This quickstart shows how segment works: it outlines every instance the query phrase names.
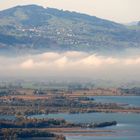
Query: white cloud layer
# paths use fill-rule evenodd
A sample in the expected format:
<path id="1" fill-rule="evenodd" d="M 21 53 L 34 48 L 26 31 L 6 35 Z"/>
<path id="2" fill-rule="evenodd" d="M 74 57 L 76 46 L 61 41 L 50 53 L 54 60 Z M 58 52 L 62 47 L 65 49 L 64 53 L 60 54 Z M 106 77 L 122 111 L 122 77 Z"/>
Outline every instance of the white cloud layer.
<path id="1" fill-rule="evenodd" d="M 22 56 L 14 58 L 4 57 L 0 57 L 0 77 L 4 77 L 2 76 L 9 77 L 7 76 L 12 77 L 11 76 L 20 78 L 29 77 L 27 78 L 34 77 L 46 77 L 46 78 L 51 76 L 56 77 L 54 76 L 59 77 L 63 79 L 65 77 L 80 77 L 94 79 L 99 79 L 114 80 L 112 79 L 120 80 L 124 79 L 129 80 L 140 80 L 140 56 L 130 57 L 115 57 L 103 56 L 94 54 L 90 54 L 82 52 L 76 52 L 70 51 L 72 52 L 59 53 L 49 52 L 41 54 L 35 55 L 26 56 Z"/>

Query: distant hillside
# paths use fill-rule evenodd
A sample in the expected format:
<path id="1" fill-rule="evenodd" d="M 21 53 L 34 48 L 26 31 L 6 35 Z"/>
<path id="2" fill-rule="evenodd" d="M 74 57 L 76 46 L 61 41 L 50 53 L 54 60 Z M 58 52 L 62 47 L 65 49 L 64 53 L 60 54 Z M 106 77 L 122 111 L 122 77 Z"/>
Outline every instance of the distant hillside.
<path id="1" fill-rule="evenodd" d="M 106 20 L 101 19 L 96 17 L 78 13 L 74 12 L 65 11 L 49 8 L 45 9 L 42 7 L 34 5 L 29 5 L 27 6 L 19 6 L 9 9 L 0 12 L 0 52 L 9 53 L 30 52 L 30 53 L 46 51 L 64 51 L 68 50 L 89 51 L 111 51 L 122 50 L 126 48 L 130 48 L 132 47 L 136 48 L 140 47 L 140 30 L 135 28 L 131 29 L 120 24 Z"/>
<path id="2" fill-rule="evenodd" d="M 132 22 L 127 23 L 124 25 L 133 26 L 138 25 L 138 22 L 140 21 L 134 21 Z"/>

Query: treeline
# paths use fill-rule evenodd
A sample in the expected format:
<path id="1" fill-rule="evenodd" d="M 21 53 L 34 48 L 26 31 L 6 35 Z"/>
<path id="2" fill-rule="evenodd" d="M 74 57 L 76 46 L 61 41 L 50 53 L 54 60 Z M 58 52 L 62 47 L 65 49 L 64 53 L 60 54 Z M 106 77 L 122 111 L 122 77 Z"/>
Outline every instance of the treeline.
<path id="1" fill-rule="evenodd" d="M 122 109 L 124 108 L 116 103 L 105 103 L 97 102 L 93 99 L 95 98 L 85 97 L 79 97 L 71 98 L 63 96 L 53 96 L 49 99 L 44 99 L 30 100 L 26 100 L 15 98 L 14 98 L 11 100 L 6 102 L 1 100 L 0 104 L 1 106 L 0 114 L 20 114 L 24 115 L 41 114 L 56 113 L 61 111 L 65 112 L 66 111 L 71 113 L 74 109 L 74 112 L 78 112 L 76 111 L 78 108 L 79 112 L 82 112 L 86 110 L 92 109 L 96 110 L 94 109 Z"/>
<path id="2" fill-rule="evenodd" d="M 16 121 L 4 120 L 0 120 L 0 126 L 1 130 L 3 128 L 26 128 L 24 129 L 29 128 L 71 128 L 75 127 L 88 128 L 105 127 L 108 126 L 115 125 L 118 123 L 115 121 L 109 122 L 93 123 L 72 123 L 68 122 L 63 119 L 27 119 L 21 118 L 19 119 L 14 120 Z"/>
<path id="3" fill-rule="evenodd" d="M 44 128 L 59 127 L 65 127 L 69 124 L 63 119 L 16 119 L 15 121 L 5 120 L 0 120 L 0 128 Z"/>
<path id="4" fill-rule="evenodd" d="M 61 135 L 57 135 L 46 131 L 37 130 L 21 129 L 0 129 L 0 140 L 19 140 L 19 138 L 25 138 L 23 139 L 35 137 L 38 138 L 42 137 L 47 138 L 55 138 L 57 140 L 65 140 L 65 137 Z"/>
<path id="5" fill-rule="evenodd" d="M 7 128 L 26 128 L 24 129 L 29 128 L 74 128 L 74 127 L 89 128 L 104 127 L 108 126 L 115 125 L 118 123 L 115 121 L 109 122 L 93 123 L 72 123 L 68 122 L 63 119 L 18 119 L 14 121 L 6 120 L 0 120 L 0 129 Z"/>
<path id="6" fill-rule="evenodd" d="M 140 96 L 140 88 L 136 87 L 132 88 L 128 89 L 130 88 L 120 88 L 121 92 L 127 94 Z"/>

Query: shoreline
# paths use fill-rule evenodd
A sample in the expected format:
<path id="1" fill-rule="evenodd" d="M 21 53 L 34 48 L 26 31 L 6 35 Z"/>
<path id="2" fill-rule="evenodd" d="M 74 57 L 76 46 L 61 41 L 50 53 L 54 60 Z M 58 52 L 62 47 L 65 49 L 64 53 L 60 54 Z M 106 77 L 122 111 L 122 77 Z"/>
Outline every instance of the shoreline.
<path id="1" fill-rule="evenodd" d="M 36 115 L 42 115 L 57 114 L 62 114 L 60 113 L 67 114 L 82 114 L 89 113 L 87 114 L 94 113 L 118 113 L 133 114 L 140 114 L 140 109 L 134 110 L 126 109 L 122 110 L 124 109 L 121 110 L 117 109 L 97 109 L 91 110 L 93 109 L 88 109 L 88 110 L 80 112 L 71 112 L 73 113 L 65 111 L 55 112 L 50 113 L 46 114 L 45 113 L 43 114 L 33 114 L 24 116 L 24 117 L 28 117 Z M 16 117 L 16 115 L 11 113 L 11 114 L 0 113 L 0 116 L 7 116 Z"/>
<path id="2" fill-rule="evenodd" d="M 107 130 L 99 129 L 101 130 L 97 129 L 87 129 L 83 128 L 83 129 L 80 127 L 74 127 L 76 128 L 70 127 L 72 128 L 68 127 L 70 128 L 42 128 L 42 130 L 45 130 L 53 132 L 58 132 L 56 133 L 60 132 L 59 133 L 61 132 L 66 133 L 70 132 L 71 133 L 94 133 L 92 132 L 96 133 L 101 132 L 105 132 L 110 133 L 110 132 L 114 133 L 117 131 L 113 130 Z"/>
<path id="3" fill-rule="evenodd" d="M 44 128 L 40 130 L 43 130 L 57 134 L 61 135 L 59 134 L 66 136 L 64 137 L 71 136 L 114 136 L 114 134 L 118 131 L 114 130 L 107 130 L 99 129 L 101 130 L 97 129 L 99 130 L 95 129 L 97 130 L 93 129 L 83 129 L 79 127 L 75 128 Z"/>

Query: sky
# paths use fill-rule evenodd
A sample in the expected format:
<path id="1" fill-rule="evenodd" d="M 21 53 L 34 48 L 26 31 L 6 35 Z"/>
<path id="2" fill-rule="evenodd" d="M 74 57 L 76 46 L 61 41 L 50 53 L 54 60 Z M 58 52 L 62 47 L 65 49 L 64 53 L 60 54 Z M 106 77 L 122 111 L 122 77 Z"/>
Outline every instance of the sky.
<path id="1" fill-rule="evenodd" d="M 41 5 L 44 7 L 48 7 L 62 9 L 66 10 L 75 11 L 82 13 L 86 13 L 92 15 L 102 18 L 110 20 L 121 23 L 127 23 L 140 20 L 140 0 L 0 0 L 0 10 L 1 10 L 18 5 L 36 4 Z"/>

